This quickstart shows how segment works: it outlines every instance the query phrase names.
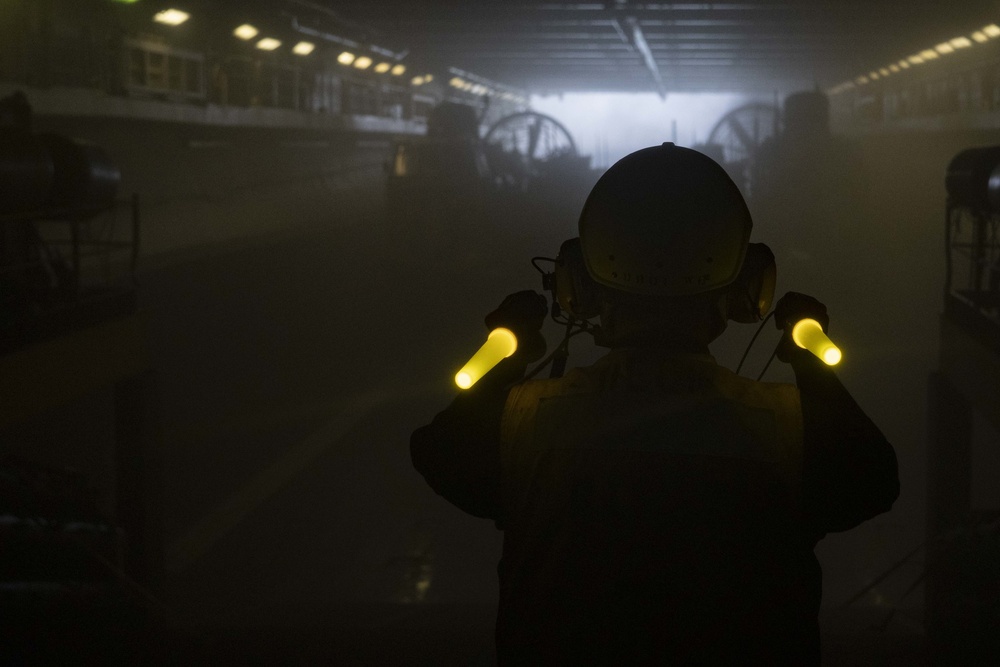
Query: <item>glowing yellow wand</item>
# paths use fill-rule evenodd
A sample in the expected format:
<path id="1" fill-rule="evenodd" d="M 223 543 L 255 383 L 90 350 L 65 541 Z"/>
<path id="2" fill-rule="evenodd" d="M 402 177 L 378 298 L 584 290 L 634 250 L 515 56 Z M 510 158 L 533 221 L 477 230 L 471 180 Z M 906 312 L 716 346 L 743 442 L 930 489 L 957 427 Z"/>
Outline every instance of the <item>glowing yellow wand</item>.
<path id="1" fill-rule="evenodd" d="M 500 327 L 490 332 L 487 340 L 455 376 L 455 383 L 462 389 L 467 389 L 472 386 L 502 360 L 514 354 L 517 349 L 517 339 L 514 333 L 508 329 Z"/>
<path id="2" fill-rule="evenodd" d="M 828 365 L 832 366 L 838 364 L 842 358 L 842 354 L 840 350 L 823 331 L 821 324 L 814 319 L 806 318 L 797 322 L 792 329 L 792 338 L 796 345 L 809 351 Z"/>

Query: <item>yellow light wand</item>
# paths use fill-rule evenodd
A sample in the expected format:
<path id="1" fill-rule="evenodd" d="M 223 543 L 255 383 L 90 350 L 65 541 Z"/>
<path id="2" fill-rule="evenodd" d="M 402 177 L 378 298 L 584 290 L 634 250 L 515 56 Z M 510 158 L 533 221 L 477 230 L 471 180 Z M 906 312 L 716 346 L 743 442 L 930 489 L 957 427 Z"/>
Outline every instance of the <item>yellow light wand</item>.
<path id="1" fill-rule="evenodd" d="M 840 350 L 823 331 L 821 324 L 814 319 L 806 318 L 797 322 L 792 329 L 792 338 L 796 345 L 809 351 L 828 365 L 832 366 L 838 364 L 842 358 L 842 354 Z"/>
<path id="2" fill-rule="evenodd" d="M 487 340 L 455 376 L 455 383 L 462 389 L 467 389 L 472 386 L 502 360 L 513 355 L 517 348 L 517 338 L 513 332 L 505 328 L 497 328 L 490 332 Z"/>

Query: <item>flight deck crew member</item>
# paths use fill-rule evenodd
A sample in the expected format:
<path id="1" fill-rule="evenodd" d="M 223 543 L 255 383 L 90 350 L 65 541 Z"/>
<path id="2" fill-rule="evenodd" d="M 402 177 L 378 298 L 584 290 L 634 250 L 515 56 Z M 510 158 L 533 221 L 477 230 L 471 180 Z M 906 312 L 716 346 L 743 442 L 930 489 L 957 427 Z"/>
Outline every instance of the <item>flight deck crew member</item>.
<path id="1" fill-rule="evenodd" d="M 579 274 L 562 287 L 579 290 L 562 301 L 583 313 L 599 313 L 600 327 L 594 339 L 611 351 L 591 367 L 574 369 L 561 378 L 522 381 L 528 361 L 516 352 L 411 436 L 412 462 L 435 491 L 469 514 L 493 520 L 504 533 L 496 639 L 500 665 L 819 665 L 818 615 L 822 575 L 813 549 L 826 533 L 847 530 L 891 508 L 899 492 L 895 451 L 827 366 L 785 337 L 777 357 L 793 366 L 796 384 L 754 382 L 718 365 L 707 349 L 731 320 L 758 321 L 770 307 L 774 263 L 767 246 L 749 243 L 752 221 L 740 192 L 718 164 L 698 152 L 666 144 L 632 153 L 611 167 L 594 187 L 580 216 Z M 540 335 L 545 299 L 531 291 L 510 295 L 489 318 L 503 321 L 524 341 Z M 828 326 L 825 306 L 810 297 L 789 293 L 774 309 L 779 327 L 808 315 Z"/>

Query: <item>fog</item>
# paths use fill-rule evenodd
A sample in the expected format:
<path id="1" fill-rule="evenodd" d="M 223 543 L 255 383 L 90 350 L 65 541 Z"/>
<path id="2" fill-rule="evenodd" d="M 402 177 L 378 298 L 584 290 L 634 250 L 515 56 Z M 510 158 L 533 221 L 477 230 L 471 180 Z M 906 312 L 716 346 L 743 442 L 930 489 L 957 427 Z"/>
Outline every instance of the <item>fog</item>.
<path id="1" fill-rule="evenodd" d="M 477 134 L 446 167 L 400 174 L 399 151 L 413 155 L 428 142 L 428 108 L 454 98 L 443 68 L 426 100 L 409 103 L 410 90 L 384 88 L 377 111 L 219 102 L 217 85 L 195 101 L 169 89 L 130 93 L 77 82 L 43 84 L 1 68 L 0 98 L 23 90 L 33 110 L 32 132 L 56 134 L 98 145 L 121 170 L 118 200 L 137 195 L 140 228 L 134 284 L 138 385 L 121 386 L 123 375 L 92 381 L 78 370 L 115 366 L 114 344 L 82 367 L 73 348 L 32 347 L 61 338 L 39 335 L 6 348 L 2 369 L 31 381 L 3 386 L 8 409 L 0 426 L 5 461 L 37 467 L 46 484 L 65 472 L 108 526 L 80 552 L 90 578 L 113 591 L 68 597 L 12 597 L 32 641 L 52 640 L 57 656 L 84 650 L 106 664 L 130 664 L 156 651 L 168 664 L 494 664 L 493 633 L 502 534 L 493 523 L 464 514 L 432 491 L 410 464 L 409 436 L 455 398 L 454 373 L 486 336 L 483 318 L 513 291 L 543 288 L 531 257 L 555 257 L 561 242 L 573 236 L 586 195 L 605 169 L 628 152 L 667 141 L 708 151 L 720 120 L 750 103 L 774 105 L 774 91 L 681 93 L 534 92 L 521 103 L 500 97 L 474 124 Z M 965 125 L 961 119 L 904 128 L 867 124 L 835 104 L 824 131 L 771 138 L 769 181 L 744 163 L 726 165 L 746 195 L 754 221 L 752 241 L 768 243 L 776 254 L 779 296 L 790 291 L 810 293 L 829 307 L 832 336 L 845 353 L 837 375 L 897 450 L 902 492 L 892 511 L 819 543 L 823 573 L 824 664 L 922 664 L 927 644 L 924 578 L 928 561 L 931 428 L 935 425 L 929 378 L 942 367 L 941 319 L 945 293 L 945 174 L 949 161 L 962 149 L 1000 143 L 995 108 L 984 112 L 992 121 Z M 478 171 L 485 155 L 481 138 L 502 119 L 526 110 L 552 117 L 574 139 L 577 154 L 554 153 L 523 172 Z M 968 510 L 993 516 L 1000 508 L 1000 457 L 992 415 L 973 409 L 970 462 L 953 484 L 969 486 Z M 721 365 L 735 369 L 756 327 L 732 323 L 711 351 Z M 73 567 L 41 555 L 29 575 L 12 574 L 9 581 L 60 582 Z M 751 350 L 744 375 L 758 376 L 780 338 L 769 325 Z M 83 264 L 82 283 L 131 270 L 126 255 Z M 605 352 L 580 336 L 571 345 L 569 366 L 589 364 Z M 110 218 L 127 237 L 131 208 L 120 203 Z M 774 361 L 764 379 L 792 382 L 789 367 Z M 551 320 L 542 330 L 552 351 L 563 330 Z M 110 533 L 139 541 L 140 548 L 111 546 Z M 459 103 L 482 113 L 483 100 L 464 96 Z M 20 520 L 15 510 L 0 509 L 0 519 Z M 998 380 L 993 367 L 980 387 Z"/>
<path id="2" fill-rule="evenodd" d="M 594 167 L 606 167 L 631 152 L 667 141 L 689 146 L 707 142 L 714 126 L 725 114 L 748 101 L 744 95 L 703 93 L 678 93 L 669 95 L 664 99 L 653 93 L 568 93 L 560 96 L 536 96 L 531 99 L 532 108 L 541 113 L 549 114 L 563 123 L 578 142 L 581 150 L 594 156 Z"/>

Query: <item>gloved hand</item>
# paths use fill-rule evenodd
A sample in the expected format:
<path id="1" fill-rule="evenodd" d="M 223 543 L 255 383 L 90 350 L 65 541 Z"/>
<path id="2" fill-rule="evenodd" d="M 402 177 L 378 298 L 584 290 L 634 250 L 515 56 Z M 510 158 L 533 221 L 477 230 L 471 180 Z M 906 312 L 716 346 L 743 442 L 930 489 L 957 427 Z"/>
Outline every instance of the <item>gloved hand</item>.
<path id="1" fill-rule="evenodd" d="M 517 350 L 510 360 L 526 364 L 540 359 L 546 352 L 546 342 L 540 331 L 548 311 L 548 302 L 544 296 L 532 290 L 524 290 L 507 295 L 497 308 L 485 317 L 485 324 L 489 331 L 501 326 L 513 332 L 518 339 Z"/>
<path id="2" fill-rule="evenodd" d="M 800 293 L 788 292 L 776 303 L 774 319 L 776 328 L 783 330 L 783 338 L 779 345 L 776 356 L 780 361 L 793 364 L 815 358 L 811 353 L 795 344 L 791 335 L 793 326 L 802 319 L 809 318 L 813 319 L 820 323 L 824 332 L 828 332 L 829 318 L 825 305 L 813 297 Z"/>

